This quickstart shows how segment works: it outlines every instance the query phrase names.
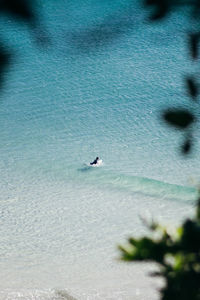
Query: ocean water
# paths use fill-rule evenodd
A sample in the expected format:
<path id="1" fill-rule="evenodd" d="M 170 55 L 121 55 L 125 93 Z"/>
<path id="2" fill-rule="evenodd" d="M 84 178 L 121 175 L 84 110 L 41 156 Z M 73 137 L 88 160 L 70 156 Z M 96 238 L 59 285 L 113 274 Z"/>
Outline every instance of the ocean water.
<path id="1" fill-rule="evenodd" d="M 156 266 L 141 264 L 128 264 L 120 262 L 117 246 L 126 242 L 126 238 L 132 235 L 139 236 L 148 233 L 140 217 L 155 219 L 171 226 L 179 224 L 183 218 L 193 215 L 197 193 L 195 188 L 198 182 L 200 164 L 198 123 L 194 132 L 195 142 L 193 154 L 186 159 L 180 155 L 179 147 L 184 138 L 183 133 L 168 128 L 161 120 L 160 113 L 163 109 L 174 106 L 193 107 L 183 85 L 183 76 L 195 72 L 195 65 L 191 63 L 187 49 L 186 34 L 191 26 L 185 11 L 171 14 L 168 19 L 156 24 L 147 23 L 147 12 L 139 1 L 103 0 L 53 1 L 43 2 L 38 0 L 38 11 L 42 19 L 42 23 L 51 42 L 47 47 L 40 48 L 34 41 L 34 36 L 22 25 L 15 23 L 10 18 L 3 18 L 0 23 L 1 38 L 15 52 L 15 59 L 6 74 L 6 85 L 0 95 L 0 187 L 0 224 L 0 300 L 21 299 L 47 300 L 76 299 L 85 300 L 95 299 L 152 300 L 159 299 L 157 289 L 163 283 L 147 276 Z M 103 166 L 96 168 L 88 167 L 88 163 L 97 156 L 103 160 Z"/>

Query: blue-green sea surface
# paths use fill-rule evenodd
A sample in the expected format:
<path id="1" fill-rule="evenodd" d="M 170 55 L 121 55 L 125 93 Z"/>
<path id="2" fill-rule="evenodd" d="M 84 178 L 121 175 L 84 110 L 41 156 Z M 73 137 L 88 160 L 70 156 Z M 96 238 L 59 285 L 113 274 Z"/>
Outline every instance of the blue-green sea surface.
<path id="1" fill-rule="evenodd" d="M 193 152 L 187 159 L 180 155 L 180 146 L 184 139 L 183 133 L 167 127 L 160 118 L 161 112 L 168 107 L 179 107 L 192 108 L 198 114 L 186 93 L 183 82 L 184 76 L 195 71 L 187 53 L 186 34 L 190 26 L 186 12 L 173 13 L 166 19 L 155 24 L 147 21 L 148 13 L 138 1 L 107 0 L 38 1 L 38 11 L 50 43 L 47 47 L 39 47 L 34 41 L 34 35 L 25 27 L 4 16 L 0 22 L 1 38 L 15 54 L 6 76 L 5 86 L 0 95 L 0 190 L 0 234 L 1 238 L 0 253 L 0 300 L 31 300 L 46 300 L 71 299 L 69 295 L 77 299 L 153 300 L 158 299 L 157 287 L 163 284 L 147 275 L 155 266 L 126 264 L 119 262 L 118 244 L 123 242 L 131 235 L 140 236 L 148 232 L 140 218 L 154 219 L 171 226 L 180 223 L 183 218 L 192 215 L 197 195 L 196 186 L 199 180 L 200 158 L 198 150 L 200 146 L 198 124 L 194 133 L 195 142 Z M 97 155 L 104 161 L 100 167 L 90 167 L 89 164 Z"/>

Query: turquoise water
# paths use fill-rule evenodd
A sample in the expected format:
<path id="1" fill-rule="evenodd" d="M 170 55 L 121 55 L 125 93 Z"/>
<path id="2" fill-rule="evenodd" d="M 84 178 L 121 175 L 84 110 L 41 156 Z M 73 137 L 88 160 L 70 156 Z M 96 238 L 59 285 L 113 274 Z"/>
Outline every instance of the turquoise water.
<path id="1" fill-rule="evenodd" d="M 179 154 L 179 146 L 184 138 L 182 134 L 165 126 L 160 119 L 160 112 L 164 108 L 177 105 L 188 107 L 192 106 L 183 87 L 183 76 L 194 71 L 194 67 L 189 60 L 185 38 L 189 25 L 185 13 L 171 15 L 169 19 L 155 25 L 146 22 L 147 12 L 135 1 L 80 1 L 76 2 L 64 0 L 58 3 L 54 1 L 44 4 L 38 2 L 44 24 L 52 43 L 46 48 L 39 48 L 34 42 L 33 36 L 21 26 L 8 19 L 1 20 L 1 35 L 6 43 L 15 50 L 15 61 L 8 71 L 6 85 L 0 100 L 0 141 L 1 230 L 0 262 L 1 266 L 0 299 L 69 299 L 68 293 L 79 299 L 157 299 L 154 282 L 145 275 L 150 267 L 121 264 L 116 259 L 119 255 L 116 245 L 123 242 L 127 236 L 144 234 L 146 230 L 139 216 L 154 218 L 168 224 L 178 223 L 184 217 L 192 214 L 196 196 L 195 185 L 199 178 L 200 157 L 198 151 L 199 144 L 196 140 L 193 155 L 185 159 Z M 98 155 L 103 161 L 102 167 L 90 168 L 86 165 Z M 197 129 L 194 135 L 197 141 L 199 133 Z"/>

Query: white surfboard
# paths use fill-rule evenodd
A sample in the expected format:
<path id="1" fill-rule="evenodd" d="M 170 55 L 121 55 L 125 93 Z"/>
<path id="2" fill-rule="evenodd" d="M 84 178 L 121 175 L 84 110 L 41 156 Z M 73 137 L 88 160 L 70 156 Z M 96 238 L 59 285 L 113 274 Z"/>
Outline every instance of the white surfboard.
<path id="1" fill-rule="evenodd" d="M 103 163 L 104 162 L 100 159 L 99 159 L 96 164 L 91 164 L 93 165 L 90 164 L 91 167 L 98 167 L 102 165 Z"/>

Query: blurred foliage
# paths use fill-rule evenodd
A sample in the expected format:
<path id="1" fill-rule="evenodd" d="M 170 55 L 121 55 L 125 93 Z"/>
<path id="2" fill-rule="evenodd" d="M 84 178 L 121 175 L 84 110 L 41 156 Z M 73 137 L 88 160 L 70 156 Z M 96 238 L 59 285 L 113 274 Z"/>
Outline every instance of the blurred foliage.
<path id="1" fill-rule="evenodd" d="M 29 23 L 34 21 L 36 16 L 35 15 L 33 9 L 33 1 L 25 0 L 0 0 L 0 13 L 7 14 L 13 17 L 18 19 Z"/>
<path id="2" fill-rule="evenodd" d="M 27 22 L 25 23 L 29 24 L 33 23 L 35 20 L 35 16 L 33 10 L 33 8 L 30 1 L 26 0 L 0 0 L 0 15 L 7 15 L 13 19 L 15 19 L 18 21 Z M 12 54 L 10 50 L 9 51 L 7 47 L 1 40 L 0 45 L 0 89 L 2 89 L 4 82 L 4 74 L 7 69 L 7 68 L 11 62 L 12 56 Z"/>
<path id="3" fill-rule="evenodd" d="M 190 124 L 194 122 L 195 118 L 191 112 L 185 109 L 171 109 L 167 111 L 165 111 L 163 116 L 166 121 L 170 124 L 178 128 L 183 129 L 187 128 Z"/>
<path id="4" fill-rule="evenodd" d="M 48 37 L 43 27 L 42 29 L 40 24 L 36 13 L 36 0 L 0 0 L 0 16 L 5 15 L 11 20 L 16 22 L 25 23 L 31 32 L 34 36 L 34 40 L 36 41 L 38 45 L 46 45 L 49 41 Z M 8 67 L 10 63 L 14 61 L 13 49 L 8 49 L 7 45 L 2 41 L 0 41 L 0 89 L 2 89 L 4 82 L 4 74 Z"/>
<path id="5" fill-rule="evenodd" d="M 133 238 L 129 238 L 129 245 L 124 247 L 122 246 L 119 247 L 122 255 L 122 259 L 126 261 L 146 261 L 159 263 L 160 271 L 152 274 L 154 276 L 162 276 L 165 280 L 165 287 L 161 289 L 161 299 L 166 300 L 175 300 L 179 299 L 184 300 L 200 300 L 200 198 L 197 205 L 196 214 L 194 218 L 185 220 L 181 227 L 177 228 L 175 234 L 171 234 L 168 230 L 155 223 L 150 224 L 149 227 L 158 237 L 154 238 L 145 237 L 137 239 Z"/>
<path id="6" fill-rule="evenodd" d="M 159 265 L 161 271 L 151 274 L 154 276 L 161 276 L 165 281 L 165 285 L 160 291 L 162 300 L 200 300 L 200 197 L 197 203 L 196 214 L 193 219 L 186 219 L 180 227 L 175 232 L 175 234 L 169 232 L 168 228 L 162 228 L 159 224 L 153 223 L 148 226 L 157 237 L 144 237 L 137 239 L 131 237 L 128 241 L 128 246 L 120 246 L 121 258 L 126 261 L 139 261 L 154 262 Z M 197 117 L 194 113 L 193 109 L 189 110 L 182 107 L 177 108 L 169 108 L 162 112 L 162 118 L 167 124 L 185 132 L 185 140 L 181 146 L 181 151 L 184 155 L 190 153 L 193 143 L 193 136 L 194 126 L 192 126 L 197 121 Z M 154 6 L 153 14 L 151 14 L 150 19 L 152 21 L 160 20 L 168 15 L 169 12 L 183 5 L 191 6 L 191 19 L 200 17 L 200 0 L 188 1 L 174 0 L 146 0 L 145 3 L 148 6 Z M 199 88 L 198 83 L 198 78 L 193 75 L 188 75 L 185 79 L 185 87 L 191 101 L 198 103 Z M 190 58 L 196 63 L 199 55 L 199 45 L 200 33 L 197 28 L 195 32 L 188 34 L 189 48 Z"/>
<path id="7" fill-rule="evenodd" d="M 187 111 L 183 108 L 172 109 L 170 108 L 162 113 L 162 117 L 167 124 L 185 132 L 185 139 L 181 147 L 181 151 L 183 154 L 187 154 L 191 151 L 193 144 L 193 134 L 195 127 L 193 126 L 194 122 L 197 118 L 193 109 Z M 169 15 L 170 12 L 183 7 L 187 6 L 190 10 L 190 15 L 191 21 L 195 20 L 194 24 L 198 24 L 196 20 L 200 18 L 200 0 L 189 1 L 179 0 L 145 0 L 146 7 L 153 7 L 153 11 L 149 18 L 152 21 L 156 21 L 161 20 L 165 17 Z M 193 61 L 197 62 L 199 55 L 199 45 L 200 35 L 199 28 L 195 28 L 194 32 L 188 33 L 188 45 L 190 57 Z M 198 102 L 199 90 L 198 78 L 193 75 L 188 75 L 185 79 L 185 87 L 191 101 Z"/>

